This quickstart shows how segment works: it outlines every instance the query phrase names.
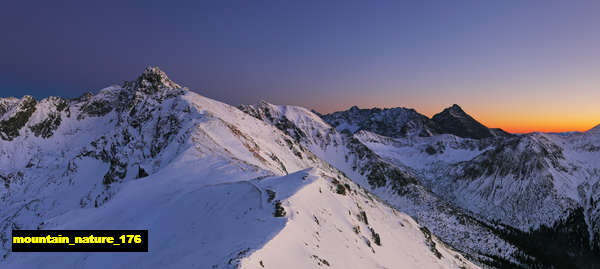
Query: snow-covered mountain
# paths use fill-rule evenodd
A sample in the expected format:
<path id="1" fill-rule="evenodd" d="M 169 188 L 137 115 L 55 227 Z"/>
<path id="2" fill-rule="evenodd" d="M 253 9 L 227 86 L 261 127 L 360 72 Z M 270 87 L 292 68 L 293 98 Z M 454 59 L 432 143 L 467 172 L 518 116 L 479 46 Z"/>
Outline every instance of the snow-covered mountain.
<path id="1" fill-rule="evenodd" d="M 398 209 L 401 201 L 391 205 L 366 189 L 376 184 L 378 193 L 401 193 L 413 210 L 427 210 L 439 204 L 441 213 L 457 210 L 425 189 L 412 173 L 381 158 L 356 138 L 339 133 L 316 115 L 303 108 L 287 107 L 269 115 L 257 113 L 251 115 L 237 108 L 203 97 L 176 84 L 157 68 L 147 68 L 137 80 L 72 99 L 52 97 L 37 101 L 32 96 L 0 99 L 0 220 L 0 267 L 5 268 L 128 268 L 132 265 L 142 268 L 436 268 L 477 268 L 462 253 L 435 236 L 441 225 L 429 229 Z M 149 253 L 11 253 L 11 229 L 149 229 Z M 476 221 L 467 214 L 467 222 Z M 421 199 L 420 207 L 412 206 Z M 456 215 L 448 213 L 437 218 Z"/>
<path id="2" fill-rule="evenodd" d="M 522 265 L 567 267 L 600 268 L 599 222 L 598 207 L 600 180 L 600 146 L 598 127 L 584 133 L 552 134 L 535 133 L 523 135 L 496 135 L 487 132 L 488 128 L 478 123 L 471 123 L 462 129 L 469 132 L 458 135 L 439 135 L 428 137 L 413 136 L 392 138 L 376 133 L 374 129 L 357 132 L 354 137 L 385 160 L 399 167 L 406 167 L 414 172 L 420 184 L 444 200 L 470 213 L 483 223 L 499 225 L 495 229 L 500 237 L 519 249 L 516 259 Z M 433 117 L 439 124 L 441 114 L 445 119 L 462 118 L 469 122 L 475 121 L 456 105 Z M 523 254 L 530 257 L 517 257 Z M 341 121 L 334 124 L 346 124 Z"/>

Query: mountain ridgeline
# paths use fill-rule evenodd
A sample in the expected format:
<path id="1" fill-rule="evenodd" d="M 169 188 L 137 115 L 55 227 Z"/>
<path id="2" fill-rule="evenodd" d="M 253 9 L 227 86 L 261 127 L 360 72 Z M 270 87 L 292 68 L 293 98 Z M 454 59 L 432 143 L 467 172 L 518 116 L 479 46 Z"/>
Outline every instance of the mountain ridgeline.
<path id="1" fill-rule="evenodd" d="M 261 103 L 234 107 L 202 96 L 170 80 L 158 67 L 148 67 L 137 79 L 74 98 L 49 97 L 38 101 L 30 96 L 0 99 L 0 268 L 45 268 L 50 263 L 62 268 L 77 264 L 87 268 L 124 267 L 134 264 L 147 268 L 170 266 L 174 268 L 283 268 L 288 266 L 335 268 L 600 268 L 600 126 L 583 133 L 555 134 L 537 133 L 516 135 L 483 126 L 456 104 L 429 118 L 410 108 L 360 109 L 356 107 L 324 116 L 301 107 Z M 73 253 L 59 257 L 50 253 L 10 253 L 12 229 L 126 229 L 130 228 L 150 229 L 150 253 L 143 255 L 111 255 L 104 253 Z"/>
<path id="2" fill-rule="evenodd" d="M 415 136 L 428 137 L 441 134 L 452 134 L 464 138 L 471 138 L 476 139 L 511 136 L 512 135 L 500 129 L 490 129 L 480 123 L 463 111 L 461 107 L 455 104 L 450 107 L 435 115 L 430 119 L 426 116 L 419 113 L 413 109 L 403 108 L 390 108 L 382 109 L 378 108 L 366 109 L 360 109 L 354 106 L 348 110 L 322 115 L 323 119 L 340 131 L 345 131 L 353 134 L 361 130 L 363 130 L 385 136 L 395 138 Z"/>

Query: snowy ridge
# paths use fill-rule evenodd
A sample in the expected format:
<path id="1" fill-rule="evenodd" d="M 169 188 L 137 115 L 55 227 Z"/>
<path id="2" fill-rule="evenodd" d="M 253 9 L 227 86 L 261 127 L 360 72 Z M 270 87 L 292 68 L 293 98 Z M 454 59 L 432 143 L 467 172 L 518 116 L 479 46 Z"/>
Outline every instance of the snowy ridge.
<path id="1" fill-rule="evenodd" d="M 475 266 L 467 262 L 459 255 L 443 246 L 437 239 L 429 240 L 426 230 L 421 231 L 419 225 L 406 215 L 384 205 L 353 184 L 340 178 L 330 180 L 334 181 L 346 182 L 347 193 L 340 199 L 340 195 L 336 187 L 322 178 L 328 175 L 321 175 L 321 180 L 307 186 L 282 204 L 291 208 L 285 210 L 290 212 L 289 221 L 283 231 L 261 249 L 242 262 L 250 268 L 259 268 L 262 260 L 265 267 L 272 266 L 279 268 L 289 266 L 289 261 L 310 257 L 311 263 L 325 267 L 342 268 L 388 268 L 397 267 L 406 268 L 457 267 L 471 268 Z M 318 177 L 315 170 L 307 179 Z M 270 180 L 271 184 L 275 183 L 281 185 L 280 181 Z"/>
<path id="2" fill-rule="evenodd" d="M 457 249 L 472 256 L 474 260 L 489 261 L 491 256 L 495 256 L 510 260 L 516 249 L 499 237 L 486 225 L 481 223 L 468 213 L 446 202 L 424 188 L 418 181 L 419 175 L 406 165 L 387 161 L 364 145 L 365 136 L 390 142 L 395 140 L 391 138 L 377 135 L 363 130 L 351 136 L 343 132 L 338 132 L 330 126 L 319 119 L 307 124 L 306 119 L 311 119 L 319 116 L 305 109 L 292 106 L 279 106 L 262 102 L 256 105 L 245 105 L 240 108 L 251 115 L 271 123 L 299 140 L 300 144 L 336 168 L 345 173 L 348 177 L 398 209 L 411 215 L 437 235 Z M 419 140 L 419 137 L 410 137 L 408 141 Z M 442 135 L 450 139 L 456 139 L 451 135 Z M 470 147 L 478 147 L 475 141 Z"/>

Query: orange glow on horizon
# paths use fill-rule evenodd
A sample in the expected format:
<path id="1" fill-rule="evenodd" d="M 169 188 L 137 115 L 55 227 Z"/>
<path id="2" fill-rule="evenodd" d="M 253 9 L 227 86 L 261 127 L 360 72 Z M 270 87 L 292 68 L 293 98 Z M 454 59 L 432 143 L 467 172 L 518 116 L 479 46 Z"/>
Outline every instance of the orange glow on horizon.
<path id="1" fill-rule="evenodd" d="M 551 133 L 566 132 L 584 132 L 600 124 L 600 117 L 583 117 L 577 118 L 572 116 L 560 115 L 551 115 L 545 117 L 541 117 L 538 115 L 529 115 L 525 117 L 521 117 L 514 115 L 508 115 L 503 117 L 499 116 L 493 117 L 488 119 L 478 118 L 474 115 L 470 115 L 481 123 L 490 128 L 500 128 L 508 132 L 513 133 L 549 132 Z"/>
<path id="2" fill-rule="evenodd" d="M 515 127 L 497 127 L 502 129 L 505 131 L 512 133 L 525 133 L 540 132 L 549 133 L 572 132 L 584 132 L 592 128 L 583 127 L 585 128 L 572 127 L 554 127 L 538 128 L 524 127 L 526 126 L 521 127 L 517 126 Z"/>
<path id="3" fill-rule="evenodd" d="M 563 115 L 559 113 L 549 113 L 546 115 L 541 115 L 534 113 L 522 113 L 526 116 L 520 116 L 516 113 L 507 113 L 507 115 L 499 115 L 489 116 L 485 118 L 482 117 L 478 119 L 475 115 L 471 115 L 483 124 L 491 128 L 500 128 L 508 132 L 515 133 L 548 132 L 584 132 L 600 124 L 600 117 L 592 117 L 588 115 L 584 116 L 567 115 Z"/>

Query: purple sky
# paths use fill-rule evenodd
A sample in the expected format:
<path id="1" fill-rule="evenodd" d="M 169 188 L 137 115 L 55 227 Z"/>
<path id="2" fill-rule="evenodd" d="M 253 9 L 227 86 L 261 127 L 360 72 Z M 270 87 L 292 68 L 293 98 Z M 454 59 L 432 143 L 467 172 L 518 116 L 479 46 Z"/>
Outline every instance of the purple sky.
<path id="1" fill-rule="evenodd" d="M 54 95 L 72 97 L 135 78 L 147 65 L 160 66 L 175 81 L 205 95 L 231 104 L 252 103 L 262 99 L 275 103 L 300 105 L 326 112 L 344 109 L 356 104 L 361 107 L 412 107 L 428 116 L 455 102 L 493 127 L 517 128 L 508 119 L 533 116 L 537 118 L 559 115 L 556 108 L 572 116 L 560 119 L 566 124 L 583 115 L 590 119 L 572 128 L 586 128 L 600 121 L 599 91 L 600 49 L 600 1 L 295 1 L 216 1 L 212 2 L 132 1 L 103 1 L 92 4 L 88 1 L 3 1 L 0 5 L 0 92 L 2 96 L 20 96 L 30 94 L 38 98 Z"/>

